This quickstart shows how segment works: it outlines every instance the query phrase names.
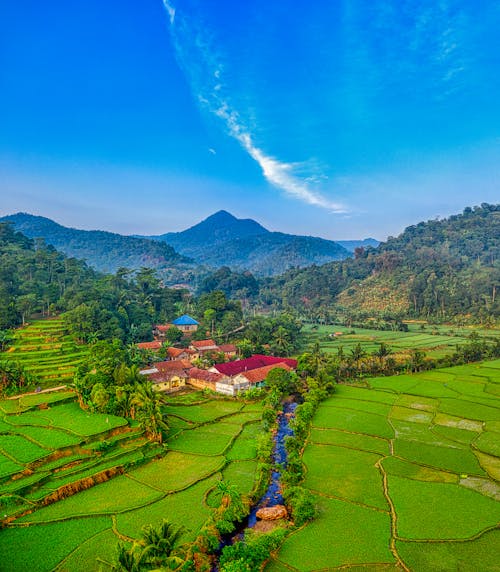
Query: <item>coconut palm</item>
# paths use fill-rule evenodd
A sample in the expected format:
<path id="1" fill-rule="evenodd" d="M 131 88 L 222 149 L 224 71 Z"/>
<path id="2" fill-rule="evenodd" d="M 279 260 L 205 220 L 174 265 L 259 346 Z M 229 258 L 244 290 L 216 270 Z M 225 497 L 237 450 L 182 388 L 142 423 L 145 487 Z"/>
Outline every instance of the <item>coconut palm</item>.
<path id="1" fill-rule="evenodd" d="M 136 409 L 136 417 L 141 426 L 152 440 L 163 443 L 163 433 L 168 430 L 168 425 L 161 410 L 160 397 L 158 393 L 153 388 L 151 383 L 136 384 L 136 389 L 131 401 L 131 405 Z"/>
<path id="2" fill-rule="evenodd" d="M 142 528 L 142 536 L 144 548 L 143 551 L 143 560 L 155 566 L 166 566 L 170 569 L 175 569 L 182 565 L 184 561 L 180 557 L 171 555 L 179 542 L 185 531 L 184 527 L 180 526 L 176 526 L 164 518 L 159 526 L 148 525 Z"/>

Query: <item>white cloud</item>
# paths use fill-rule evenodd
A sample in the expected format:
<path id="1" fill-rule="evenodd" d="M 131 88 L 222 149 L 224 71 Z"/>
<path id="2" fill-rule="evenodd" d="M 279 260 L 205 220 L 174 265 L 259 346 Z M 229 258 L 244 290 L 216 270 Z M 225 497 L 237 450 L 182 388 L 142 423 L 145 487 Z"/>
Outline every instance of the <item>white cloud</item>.
<path id="1" fill-rule="evenodd" d="M 169 16 L 170 21 L 171 25 L 173 25 L 175 18 L 175 14 L 176 12 L 174 7 L 170 4 L 168 0 L 163 0 L 163 3 L 166 10 Z"/>
<path id="2" fill-rule="evenodd" d="M 282 190 L 289 196 L 309 204 L 338 213 L 346 213 L 346 207 L 328 199 L 311 187 L 311 183 L 319 181 L 324 177 L 315 175 L 303 177 L 297 175 L 296 170 L 303 170 L 306 165 L 302 164 L 284 162 L 268 154 L 255 144 L 250 130 L 245 126 L 238 113 L 229 103 L 229 97 L 224 96 L 223 72 L 224 68 L 207 34 L 202 32 L 201 28 L 197 28 L 194 23 L 182 18 L 179 26 L 173 27 L 176 10 L 168 0 L 162 0 L 170 18 L 172 39 L 180 65 L 188 77 L 192 89 L 200 103 L 224 122 L 230 135 L 238 141 L 252 159 L 259 165 L 266 180 L 273 186 Z M 201 61 L 191 61 L 194 53 Z"/>

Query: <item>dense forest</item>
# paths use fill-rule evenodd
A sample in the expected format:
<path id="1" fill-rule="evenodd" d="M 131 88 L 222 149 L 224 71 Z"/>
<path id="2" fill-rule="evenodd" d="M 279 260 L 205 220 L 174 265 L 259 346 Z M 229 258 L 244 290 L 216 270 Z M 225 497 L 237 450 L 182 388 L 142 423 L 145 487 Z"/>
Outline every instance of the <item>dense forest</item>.
<path id="1" fill-rule="evenodd" d="M 292 308 L 309 317 L 330 319 L 347 314 L 358 317 L 419 317 L 446 320 L 450 319 L 479 321 L 486 323 L 497 318 L 500 314 L 498 291 L 500 284 L 500 205 L 483 204 L 446 219 L 423 222 L 409 227 L 399 237 L 391 237 L 376 248 L 357 248 L 353 259 L 302 269 L 294 269 L 278 277 L 261 283 L 259 298 L 263 307 Z"/>
<path id="2" fill-rule="evenodd" d="M 156 241 L 97 230 L 93 231 L 81 230 L 65 227 L 47 218 L 23 213 L 16 214 L 1 218 L 0 222 L 10 222 L 16 230 L 33 239 L 43 238 L 46 243 L 54 247 L 68 256 L 84 260 L 93 268 L 99 271 L 113 273 L 123 267 L 134 269 L 145 267 L 154 268 L 160 271 L 163 277 L 171 282 L 180 281 L 191 276 L 189 271 L 193 265 L 189 259 L 179 254 L 168 244 Z"/>
<path id="3" fill-rule="evenodd" d="M 82 338 L 91 333 L 98 338 L 118 338 L 125 341 L 141 340 L 151 335 L 152 322 L 171 319 L 181 310 L 185 291 L 164 288 L 152 269 L 144 268 L 134 273 L 122 268 L 114 275 L 103 275 L 90 268 L 85 262 L 66 256 L 40 240 L 35 241 L 14 230 L 9 223 L 0 223 L 0 329 L 15 327 L 35 314 L 46 316 L 65 311 L 68 325 Z"/>

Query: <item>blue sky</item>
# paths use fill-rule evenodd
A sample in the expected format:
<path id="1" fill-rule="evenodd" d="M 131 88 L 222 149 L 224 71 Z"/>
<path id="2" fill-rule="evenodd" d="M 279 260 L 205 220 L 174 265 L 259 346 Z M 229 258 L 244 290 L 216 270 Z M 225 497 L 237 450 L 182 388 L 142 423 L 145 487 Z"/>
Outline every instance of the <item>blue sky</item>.
<path id="1" fill-rule="evenodd" d="M 500 201 L 500 77 L 500 3 L 446 0 L 318 0 L 307 5 L 289 0 L 238 2 L 231 0 L 148 0 L 140 2 L 54 0 L 46 3 L 14 0 L 0 3 L 0 214 L 25 211 L 50 217 L 64 224 L 81 228 L 98 228 L 125 233 L 159 233 L 186 228 L 220 208 L 258 221 L 273 230 L 337 238 L 386 237 L 417 221 L 458 212 L 468 205 Z"/>

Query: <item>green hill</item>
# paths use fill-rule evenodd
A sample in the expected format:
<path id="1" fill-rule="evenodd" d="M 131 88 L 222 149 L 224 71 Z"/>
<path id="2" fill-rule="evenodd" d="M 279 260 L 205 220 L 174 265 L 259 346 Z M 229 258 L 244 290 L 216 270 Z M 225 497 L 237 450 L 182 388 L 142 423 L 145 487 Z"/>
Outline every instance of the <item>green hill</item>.
<path id="1" fill-rule="evenodd" d="M 500 283 L 500 205 L 483 204 L 479 207 L 466 208 L 463 213 L 441 220 L 431 220 L 408 227 L 399 237 L 391 237 L 376 248 L 357 249 L 354 259 L 289 272 L 267 283 L 261 289 L 263 300 L 280 300 L 283 306 L 291 306 L 303 312 L 334 311 L 342 310 L 363 316 L 388 315 L 449 319 L 455 316 L 474 317 L 483 320 L 499 318 L 500 310 L 498 291 Z"/>

